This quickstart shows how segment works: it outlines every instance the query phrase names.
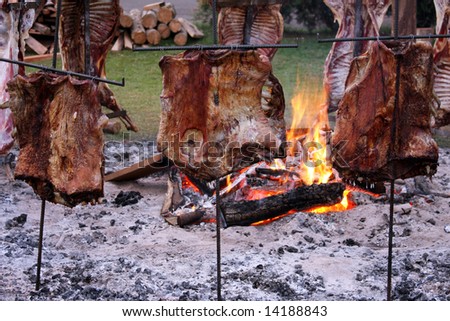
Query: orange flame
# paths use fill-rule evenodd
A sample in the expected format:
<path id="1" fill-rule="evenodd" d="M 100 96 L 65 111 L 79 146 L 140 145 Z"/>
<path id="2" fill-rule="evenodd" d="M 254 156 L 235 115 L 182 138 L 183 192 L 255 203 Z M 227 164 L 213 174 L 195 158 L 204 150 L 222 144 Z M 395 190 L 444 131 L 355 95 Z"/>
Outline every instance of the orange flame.
<path id="1" fill-rule="evenodd" d="M 185 189 L 192 189 L 195 193 L 202 194 L 198 187 L 185 175 L 181 175 L 182 183 L 182 188 Z"/>
<path id="2" fill-rule="evenodd" d="M 344 192 L 342 201 L 339 203 L 335 205 L 329 206 L 324 206 L 316 207 L 306 211 L 306 212 L 318 214 L 322 214 L 332 212 L 339 212 L 346 211 L 352 209 L 356 207 L 356 205 L 351 199 L 351 191 L 347 188 Z"/>
<path id="3" fill-rule="evenodd" d="M 291 101 L 293 113 L 291 128 L 287 136 L 291 147 L 296 148 L 302 145 L 303 161 L 299 166 L 301 170 L 301 178 L 304 183 L 308 185 L 315 184 L 324 184 L 329 182 L 333 175 L 329 152 L 327 148 L 327 133 L 330 127 L 326 105 L 326 92 L 321 84 L 315 83 L 311 88 L 298 92 Z M 325 213 L 335 211 L 344 211 L 355 207 L 355 205 L 350 199 L 350 190 L 345 190 L 342 202 L 333 206 L 323 206 L 312 209 L 307 212 L 320 213 Z M 305 128 L 309 131 L 301 137 L 298 136 L 299 128 Z M 291 149 L 291 155 L 297 151 Z M 302 140 L 301 144 L 298 143 Z"/>

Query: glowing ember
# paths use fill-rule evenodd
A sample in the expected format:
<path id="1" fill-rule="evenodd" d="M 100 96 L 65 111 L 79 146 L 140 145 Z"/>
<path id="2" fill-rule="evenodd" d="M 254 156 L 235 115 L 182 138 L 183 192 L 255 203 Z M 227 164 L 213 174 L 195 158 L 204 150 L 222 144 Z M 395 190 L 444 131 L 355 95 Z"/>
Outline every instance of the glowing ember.
<path id="1" fill-rule="evenodd" d="M 191 189 L 196 193 L 202 194 L 197 186 L 193 183 L 192 182 L 186 175 L 181 175 L 182 181 L 182 188 L 185 189 Z"/>
<path id="2" fill-rule="evenodd" d="M 348 210 L 352 209 L 356 207 L 356 205 L 351 199 L 351 191 L 347 188 L 344 192 L 343 196 L 343 200 L 338 204 L 331 206 L 326 206 L 318 207 L 311 209 L 307 211 L 306 212 L 318 214 L 322 214 L 332 212 L 339 212 Z"/>

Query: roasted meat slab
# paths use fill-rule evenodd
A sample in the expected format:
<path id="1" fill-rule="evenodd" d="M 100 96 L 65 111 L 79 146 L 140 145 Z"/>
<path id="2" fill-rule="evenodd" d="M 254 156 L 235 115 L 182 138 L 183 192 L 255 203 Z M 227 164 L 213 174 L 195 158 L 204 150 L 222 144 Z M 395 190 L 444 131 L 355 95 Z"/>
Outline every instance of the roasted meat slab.
<path id="1" fill-rule="evenodd" d="M 436 170 L 438 158 L 438 147 L 432 137 L 430 127 L 434 99 L 432 46 L 426 42 L 408 43 L 393 42 L 389 43 L 373 42 L 370 47 L 369 51 L 352 62 L 346 85 L 346 91 L 338 109 L 336 126 L 332 141 L 335 161 L 334 165 L 345 178 L 355 180 L 360 178 L 375 181 L 382 181 L 419 175 L 433 175 Z M 400 86 L 397 116 L 394 118 L 394 110 L 396 90 L 397 56 L 400 66 Z M 390 141 L 395 135 L 396 141 Z"/>
<path id="2" fill-rule="evenodd" d="M 434 86 L 435 91 L 440 101 L 440 108 L 437 110 L 437 114 L 435 118 L 435 126 L 440 127 L 445 126 L 450 124 L 450 42 L 448 38 L 440 38 L 436 40 L 434 47 L 434 61 L 436 65 L 435 85 Z M 450 0 L 434 0 L 437 15 L 436 32 L 438 35 L 448 34 L 450 26 Z"/>
<path id="3" fill-rule="evenodd" d="M 9 105 L 13 112 L 16 123 L 20 151 L 15 172 L 15 177 L 28 182 L 42 199 L 68 206 L 74 206 L 83 202 L 95 202 L 98 198 L 103 196 L 103 173 L 102 169 L 103 155 L 103 136 L 102 129 L 108 118 L 102 114 L 98 96 L 98 86 L 90 80 L 81 81 L 70 77 L 39 72 L 26 76 L 17 76 L 7 84 L 10 95 Z"/>
<path id="4" fill-rule="evenodd" d="M 274 5 L 244 6 L 236 7 L 225 7 L 220 9 L 218 20 L 218 26 L 219 42 L 224 45 L 241 44 L 261 45 L 268 44 L 280 44 L 282 39 L 284 30 L 284 23 L 283 18 L 280 12 L 281 5 L 276 4 Z M 259 48 L 258 52 L 272 59 L 278 49 L 275 48 Z"/>
<path id="5" fill-rule="evenodd" d="M 261 160 L 273 158 L 279 154 L 285 141 L 284 98 L 281 86 L 276 78 L 271 75 L 272 66 L 268 58 L 255 51 L 189 51 L 178 55 L 163 57 L 160 64 L 163 74 L 163 91 L 161 97 L 162 110 L 160 127 L 158 137 L 158 148 L 162 152 L 186 173 L 204 180 L 212 180 Z"/>
<path id="6" fill-rule="evenodd" d="M 6 8 L 0 8 L 0 57 L 12 60 L 19 60 L 19 56 L 24 54 L 24 40 L 27 36 L 30 28 L 34 20 L 34 9 L 25 11 L 20 19 L 20 12 L 16 11 L 7 11 Z M 0 154 L 6 154 L 15 142 L 12 136 L 14 125 L 11 110 L 7 109 L 0 109 Z M 8 82 L 18 73 L 19 69 L 17 65 L 4 62 L 0 62 L 0 105 L 8 101 L 9 95 L 6 89 Z M 19 20 L 20 22 L 20 29 L 21 35 L 19 32 Z"/>
<path id="7" fill-rule="evenodd" d="M 348 75 L 351 62 L 354 57 L 354 52 L 355 42 L 335 42 L 332 46 L 325 63 L 324 76 L 324 85 L 328 98 L 328 108 L 331 112 L 337 109 L 338 105 L 344 94 L 345 86 L 345 82 Z M 362 24 L 363 28 L 361 36 L 366 37 L 375 36 L 379 36 L 379 30 L 388 9 L 391 4 L 391 0 L 362 0 Z M 325 4 L 331 9 L 339 26 L 336 38 L 349 38 L 355 36 L 355 25 L 356 21 L 355 4 L 355 0 L 324 0 Z M 370 43 L 367 41 L 360 42 L 362 52 L 366 51 Z"/>
<path id="8" fill-rule="evenodd" d="M 106 70 L 105 65 L 108 52 L 117 30 L 119 24 L 119 20 L 121 9 L 119 4 L 119 0 L 91 0 L 89 5 L 90 17 L 90 60 L 88 74 L 106 78 Z M 61 11 L 60 40 L 61 54 L 63 69 L 81 73 L 85 73 L 85 49 L 86 45 L 85 41 L 84 18 L 84 0 L 63 0 Z M 117 102 L 111 90 L 106 83 L 100 83 L 98 87 L 98 92 L 100 103 L 115 112 L 120 112 L 122 109 Z M 134 131 L 138 130 L 136 126 L 132 121 L 129 116 L 126 115 L 121 117 L 127 128 Z"/>

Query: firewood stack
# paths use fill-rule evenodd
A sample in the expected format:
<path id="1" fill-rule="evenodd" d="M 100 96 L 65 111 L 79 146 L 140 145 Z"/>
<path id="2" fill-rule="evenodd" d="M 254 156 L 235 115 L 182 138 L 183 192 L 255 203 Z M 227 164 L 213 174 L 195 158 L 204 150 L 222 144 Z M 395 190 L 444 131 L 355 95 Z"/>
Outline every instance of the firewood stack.
<path id="1" fill-rule="evenodd" d="M 182 17 L 177 17 L 175 8 L 171 3 L 165 2 L 156 2 L 145 6 L 141 9 L 134 9 L 129 12 L 123 12 L 120 18 L 120 26 L 117 37 L 112 48 L 113 51 L 119 51 L 125 48 L 132 49 L 133 45 L 159 45 L 161 40 L 173 38 L 173 42 L 177 45 L 181 46 L 186 44 L 189 38 L 199 39 L 205 36 L 193 23 Z M 36 19 L 30 31 L 30 37 L 26 42 L 29 48 L 38 55 L 51 54 L 53 51 L 53 39 L 55 31 L 56 11 L 56 0 L 46 0 L 36 13 Z"/>
<path id="2" fill-rule="evenodd" d="M 174 43 L 179 46 L 185 45 L 190 37 L 196 39 L 202 38 L 204 35 L 196 26 L 184 18 L 177 16 L 175 8 L 171 3 L 165 2 L 157 2 L 145 6 L 141 9 L 133 9 L 128 12 L 123 12 L 120 18 L 120 32 L 116 40 L 112 49 L 114 51 L 119 51 L 125 48 L 131 50 L 134 44 L 139 46 L 146 45 L 156 46 L 160 44 L 162 40 L 172 38 Z"/>
<path id="3" fill-rule="evenodd" d="M 56 15 L 56 11 L 55 0 L 48 0 L 36 10 L 36 14 L 35 21 L 32 27 L 29 32 L 29 37 L 26 41 L 27 47 L 37 54 L 40 55 L 53 52 L 53 40 L 55 29 Z"/>

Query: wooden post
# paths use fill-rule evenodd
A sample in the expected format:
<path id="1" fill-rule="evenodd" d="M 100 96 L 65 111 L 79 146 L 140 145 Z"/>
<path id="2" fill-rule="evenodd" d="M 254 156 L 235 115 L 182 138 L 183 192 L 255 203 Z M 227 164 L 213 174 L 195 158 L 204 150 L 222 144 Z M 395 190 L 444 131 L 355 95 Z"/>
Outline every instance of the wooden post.
<path id="1" fill-rule="evenodd" d="M 417 23 L 417 6 L 416 1 L 404 0 L 399 0 L 399 16 L 398 31 L 398 35 L 416 35 Z M 396 6 L 396 1 L 393 1 L 392 28 L 392 34 L 395 35 L 395 13 L 397 9 Z"/>

